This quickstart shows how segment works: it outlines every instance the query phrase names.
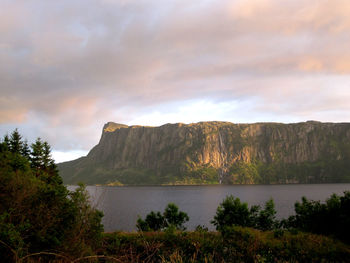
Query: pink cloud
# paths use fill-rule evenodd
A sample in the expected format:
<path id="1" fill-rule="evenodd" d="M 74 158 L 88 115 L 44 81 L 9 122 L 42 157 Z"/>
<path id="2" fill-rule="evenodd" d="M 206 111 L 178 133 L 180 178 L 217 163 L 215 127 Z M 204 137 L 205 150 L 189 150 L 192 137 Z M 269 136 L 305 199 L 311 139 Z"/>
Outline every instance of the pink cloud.
<path id="1" fill-rule="evenodd" d="M 237 101 L 251 107 L 244 115 L 249 120 L 265 111 L 271 121 L 274 117 L 294 120 L 296 116 L 320 116 L 326 111 L 338 112 L 343 117 L 350 110 L 343 100 L 349 97 L 350 73 L 349 31 L 350 27 L 350 3 L 346 0 L 302 0 L 198 1 L 191 3 L 183 0 L 157 1 L 91 1 L 44 1 L 34 0 L 30 1 L 3 1 L 0 11 L 0 103 L 0 121 L 4 127 L 11 122 L 45 134 L 59 149 L 73 149 L 77 140 L 85 140 L 79 147 L 90 147 L 90 136 L 98 138 L 101 126 L 108 121 L 130 122 L 150 116 L 157 116 L 167 109 L 174 110 L 163 114 L 177 120 L 182 117 L 181 104 L 190 109 L 191 101 L 208 101 L 223 106 Z M 232 117 L 233 109 L 222 106 L 222 110 L 218 110 L 218 119 Z"/>

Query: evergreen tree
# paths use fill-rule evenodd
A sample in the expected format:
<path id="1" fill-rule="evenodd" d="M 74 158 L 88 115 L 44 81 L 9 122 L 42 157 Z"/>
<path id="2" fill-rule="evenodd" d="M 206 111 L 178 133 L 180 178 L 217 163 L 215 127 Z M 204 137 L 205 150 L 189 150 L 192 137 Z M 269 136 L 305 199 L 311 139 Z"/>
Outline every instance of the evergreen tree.
<path id="1" fill-rule="evenodd" d="M 51 153 L 51 147 L 46 141 L 43 143 L 42 162 L 42 169 L 45 173 L 44 175 L 46 178 L 47 183 L 62 184 L 63 182 L 59 174 L 57 166 L 52 158 Z"/>
<path id="2" fill-rule="evenodd" d="M 4 148 L 5 151 L 5 149 L 8 150 L 10 149 L 10 140 L 8 135 L 7 133 L 4 137 L 3 142 L 3 144 L 2 144 Z"/>
<path id="3" fill-rule="evenodd" d="M 23 140 L 21 151 L 20 153 L 21 155 L 29 160 L 30 158 L 30 150 L 27 140 L 25 140 L 24 142 Z"/>
<path id="4" fill-rule="evenodd" d="M 5 135 L 0 146 L 0 151 L 4 157 L 7 156 L 4 159 L 7 163 L 12 169 L 16 174 L 20 170 L 27 169 L 28 165 L 28 159 L 21 155 L 21 151 L 23 147 L 23 145 L 22 136 L 19 134 L 17 129 L 10 135 L 12 136 Z"/>
<path id="5" fill-rule="evenodd" d="M 18 258 L 22 258 L 31 253 L 46 251 L 61 251 L 73 257 L 81 257 L 81 255 L 88 255 L 97 245 L 100 240 L 103 227 L 101 223 L 102 213 L 97 210 L 89 204 L 88 194 L 83 186 L 79 187 L 75 192 L 69 192 L 59 176 L 54 162 L 51 158 L 50 146 L 39 138 L 31 146 L 30 158 L 21 153 L 27 152 L 25 144 L 16 130 L 10 138 L 5 136 L 0 145 L 0 251 L 1 258 L 0 262 L 19 262 Z M 52 262 L 44 258 L 42 262 Z M 15 152 L 10 151 L 10 145 Z M 48 169 L 43 169 L 45 164 Z"/>
<path id="6" fill-rule="evenodd" d="M 51 148 L 49 144 L 45 141 L 42 145 L 42 164 L 44 168 L 48 168 L 52 163 L 51 152 Z"/>
<path id="7" fill-rule="evenodd" d="M 15 129 L 11 135 L 10 139 L 9 140 L 10 151 L 13 153 L 21 154 L 22 148 L 23 147 L 22 136 L 19 134 L 18 129 Z"/>
<path id="8" fill-rule="evenodd" d="M 31 166 L 36 172 L 36 176 L 39 176 L 39 172 L 42 168 L 43 164 L 43 151 L 44 151 L 43 147 L 43 143 L 41 139 L 42 138 L 37 138 L 37 140 L 31 146 L 31 156 L 30 160 L 31 162 Z"/>

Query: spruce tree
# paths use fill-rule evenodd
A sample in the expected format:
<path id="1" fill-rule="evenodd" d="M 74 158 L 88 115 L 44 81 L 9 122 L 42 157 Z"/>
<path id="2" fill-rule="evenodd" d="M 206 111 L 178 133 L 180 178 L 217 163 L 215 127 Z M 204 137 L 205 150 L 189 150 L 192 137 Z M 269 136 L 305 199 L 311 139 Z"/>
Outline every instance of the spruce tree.
<path id="1" fill-rule="evenodd" d="M 30 149 L 28 143 L 28 142 L 26 139 L 22 144 L 21 152 L 20 152 L 22 156 L 28 159 L 29 161 L 30 157 Z"/>
<path id="2" fill-rule="evenodd" d="M 22 148 L 23 147 L 22 136 L 19 134 L 18 129 L 15 129 L 12 133 L 10 138 L 9 141 L 10 150 L 12 153 L 21 154 Z"/>
<path id="3" fill-rule="evenodd" d="M 42 145 L 43 146 L 42 157 L 42 163 L 43 167 L 48 168 L 52 160 L 51 155 L 51 148 L 49 144 L 45 141 Z"/>
<path id="4" fill-rule="evenodd" d="M 10 140 L 8 135 L 7 133 L 4 137 L 3 141 L 3 145 L 4 149 L 9 150 L 10 148 Z"/>
<path id="5" fill-rule="evenodd" d="M 47 182 L 50 183 L 58 183 L 58 184 L 62 183 L 62 181 L 60 177 L 57 175 L 59 174 L 58 171 L 57 166 L 52 158 L 51 153 L 51 147 L 46 141 L 41 145 L 43 145 L 42 162 L 42 170 L 46 172 Z"/>
<path id="6" fill-rule="evenodd" d="M 34 170 L 36 175 L 39 176 L 39 172 L 42 168 L 43 164 L 43 151 L 44 151 L 43 147 L 43 143 L 41 139 L 42 138 L 37 138 L 37 140 L 31 146 L 31 158 L 30 156 L 31 166 L 33 170 Z"/>

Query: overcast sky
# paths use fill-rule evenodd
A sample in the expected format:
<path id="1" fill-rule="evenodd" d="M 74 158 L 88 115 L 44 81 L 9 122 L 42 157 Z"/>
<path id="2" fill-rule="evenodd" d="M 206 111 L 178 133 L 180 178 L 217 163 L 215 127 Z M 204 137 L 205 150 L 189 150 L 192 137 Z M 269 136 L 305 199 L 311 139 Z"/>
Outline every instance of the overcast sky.
<path id="1" fill-rule="evenodd" d="M 38 136 L 48 141 L 52 147 L 57 161 L 71 159 L 84 154 L 98 142 L 104 123 L 111 121 L 132 125 L 161 125 L 167 123 L 181 122 L 186 123 L 212 120 L 249 123 L 258 121 L 293 122 L 312 120 L 339 122 L 349 122 L 350 115 L 350 0 L 342 0 L 162 0 L 0 0 L 0 131 L 2 135 L 18 127 L 22 135 L 31 141 Z"/>

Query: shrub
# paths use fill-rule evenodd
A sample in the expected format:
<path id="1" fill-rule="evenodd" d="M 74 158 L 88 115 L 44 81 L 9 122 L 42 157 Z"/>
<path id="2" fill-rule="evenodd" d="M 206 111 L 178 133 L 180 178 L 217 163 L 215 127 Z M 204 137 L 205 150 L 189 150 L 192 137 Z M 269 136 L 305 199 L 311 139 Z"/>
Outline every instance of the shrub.
<path id="1" fill-rule="evenodd" d="M 250 219 L 251 212 L 248 207 L 248 203 L 241 203 L 240 198 L 235 198 L 231 195 L 227 197 L 222 202 L 217 209 L 216 215 L 214 216 L 214 220 L 210 222 L 215 225 L 217 230 L 222 230 L 226 226 L 238 225 L 243 226 L 251 226 L 251 217 Z"/>
<path id="2" fill-rule="evenodd" d="M 334 194 L 323 203 L 319 201 L 308 200 L 306 197 L 303 197 L 301 202 L 295 202 L 295 215 L 291 216 L 283 222 L 283 226 L 287 228 L 295 228 L 304 231 L 320 234 L 331 235 L 346 242 L 350 242 L 350 231 L 349 227 L 350 223 L 350 192 L 344 192 L 344 196 L 339 196 Z"/>
<path id="3" fill-rule="evenodd" d="M 170 228 L 180 230 L 185 230 L 184 223 L 188 221 L 189 219 L 188 215 L 185 212 L 179 211 L 178 207 L 173 203 L 169 203 L 165 209 L 163 215 L 159 212 L 152 211 L 148 214 L 144 220 L 140 217 L 138 218 L 136 228 L 137 226 L 138 231 L 157 231 L 166 229 Z"/>
<path id="4" fill-rule="evenodd" d="M 215 225 L 217 230 L 222 232 L 226 227 L 237 226 L 248 227 L 252 227 L 257 229 L 266 230 L 273 229 L 277 224 L 275 217 L 276 212 L 274 208 L 274 203 L 272 199 L 266 202 L 265 206 L 263 210 L 261 210 L 260 206 L 253 206 L 249 209 L 247 203 L 242 203 L 239 198 L 235 198 L 234 196 L 230 195 L 225 198 L 218 208 L 215 216 L 211 223 Z"/>
<path id="5" fill-rule="evenodd" d="M 139 217 L 137 221 L 137 226 L 140 231 L 158 231 L 164 228 L 166 224 L 165 221 L 164 217 L 159 213 L 161 212 L 154 213 L 156 212 L 152 211 L 146 216 L 145 220 L 141 220 L 143 219 Z"/>
<path id="6" fill-rule="evenodd" d="M 179 211 L 178 207 L 173 203 L 169 203 L 165 209 L 163 216 L 165 220 L 166 224 L 167 227 L 172 226 L 173 226 L 177 229 L 181 230 L 185 230 L 186 229 L 183 224 L 188 221 L 189 221 L 189 217 L 188 216 L 185 212 Z"/>
<path id="7" fill-rule="evenodd" d="M 266 202 L 263 210 L 260 210 L 259 214 L 257 217 L 256 223 L 254 227 L 261 230 L 270 230 L 275 228 L 277 224 L 276 217 L 276 212 L 273 200 L 271 199 Z"/>

